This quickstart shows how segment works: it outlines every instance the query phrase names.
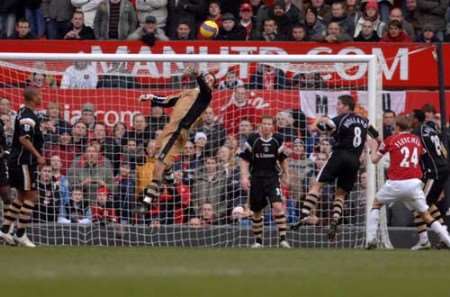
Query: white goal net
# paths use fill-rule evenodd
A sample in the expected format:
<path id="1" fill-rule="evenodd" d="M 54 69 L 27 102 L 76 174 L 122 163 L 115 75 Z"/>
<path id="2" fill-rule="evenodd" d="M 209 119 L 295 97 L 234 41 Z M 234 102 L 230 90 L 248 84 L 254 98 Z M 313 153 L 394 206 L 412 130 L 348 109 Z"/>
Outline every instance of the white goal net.
<path id="1" fill-rule="evenodd" d="M 166 246 L 247 246 L 253 242 L 246 192 L 240 186 L 238 154 L 249 134 L 257 130 L 262 115 L 272 115 L 276 120 L 276 132 L 283 135 L 289 157 L 290 179 L 288 186 L 282 188 L 288 223 L 293 224 L 300 219 L 300 207 L 312 182 L 330 154 L 333 143 L 331 136 L 311 131 L 310 126 L 318 115 L 336 116 L 337 96 L 350 93 L 357 101 L 356 112 L 368 117 L 375 124 L 381 115 L 377 113 L 378 76 L 375 56 L 294 56 L 260 55 L 248 56 L 186 55 L 0 54 L 0 117 L 4 123 L 8 144 L 11 144 L 15 113 L 23 101 L 23 87 L 31 85 L 42 89 L 43 101 L 39 109 L 45 141 L 43 153 L 49 163 L 38 170 L 38 196 L 29 235 L 39 245 L 87 245 L 128 246 L 143 245 Z M 167 178 L 158 202 L 144 215 L 134 212 L 146 186 L 150 183 L 155 162 L 155 139 L 169 120 L 171 111 L 139 100 L 152 94 L 166 96 L 197 85 L 184 75 L 184 69 L 192 64 L 201 71 L 212 71 L 218 79 L 218 87 L 213 93 L 213 102 L 203 116 L 203 124 L 192 129 L 183 150 L 176 159 L 173 169 L 173 180 Z M 329 241 L 326 236 L 334 198 L 335 184 L 323 188 L 312 225 L 288 232 L 288 240 L 294 247 L 363 247 L 365 242 L 367 208 L 373 199 L 376 188 L 376 173 L 364 152 L 358 180 L 345 202 L 341 227 L 336 241 Z M 277 231 L 269 207 L 264 214 L 264 241 L 267 246 L 277 246 Z M 388 245 L 387 229 L 382 227 L 381 236 Z"/>

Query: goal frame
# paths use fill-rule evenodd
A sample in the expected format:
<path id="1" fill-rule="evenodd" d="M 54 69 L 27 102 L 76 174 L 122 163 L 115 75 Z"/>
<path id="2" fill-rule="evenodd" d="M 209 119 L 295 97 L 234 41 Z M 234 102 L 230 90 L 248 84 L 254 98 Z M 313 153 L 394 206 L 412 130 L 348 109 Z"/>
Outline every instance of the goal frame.
<path id="1" fill-rule="evenodd" d="M 215 63 L 326 63 L 367 63 L 368 120 L 381 129 L 381 116 L 376 114 L 381 111 L 381 99 L 382 81 L 378 65 L 378 60 L 376 55 L 273 55 L 230 55 L 208 54 L 98 54 L 78 53 L 74 54 L 66 53 L 20 53 L 4 52 L 0 54 L 0 61 L 8 61 L 12 60 L 19 61 L 84 61 L 97 62 L 101 61 L 108 62 L 154 62 Z M 368 179 L 367 188 L 366 231 L 367 233 L 367 218 L 377 190 L 377 177 L 380 173 L 375 165 L 368 161 L 367 172 Z M 386 222 L 382 222 L 385 231 L 381 231 L 381 242 L 380 246 L 387 248 L 392 247 L 386 227 Z"/>

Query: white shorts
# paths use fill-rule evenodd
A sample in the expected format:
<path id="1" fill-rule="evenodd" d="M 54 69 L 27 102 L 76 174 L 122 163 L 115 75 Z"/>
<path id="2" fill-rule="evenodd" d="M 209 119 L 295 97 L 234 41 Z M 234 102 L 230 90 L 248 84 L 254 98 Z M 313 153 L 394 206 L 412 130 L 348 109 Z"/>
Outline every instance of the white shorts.
<path id="1" fill-rule="evenodd" d="M 376 195 L 378 201 L 384 204 L 388 204 L 399 201 L 399 202 L 403 202 L 408 209 L 413 210 L 420 212 L 424 212 L 428 210 L 428 206 L 426 202 L 425 195 L 422 188 L 423 184 L 421 180 L 414 178 L 415 179 L 401 180 L 387 180 L 385 184 L 381 188 Z"/>

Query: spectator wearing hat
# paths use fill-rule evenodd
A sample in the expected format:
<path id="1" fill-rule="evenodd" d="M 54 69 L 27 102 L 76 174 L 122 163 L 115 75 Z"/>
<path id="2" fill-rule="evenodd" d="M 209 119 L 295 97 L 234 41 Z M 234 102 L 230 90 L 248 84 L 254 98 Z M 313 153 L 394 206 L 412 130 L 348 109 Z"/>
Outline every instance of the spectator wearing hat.
<path id="1" fill-rule="evenodd" d="M 238 23 L 236 21 L 235 17 L 230 13 L 225 13 L 222 17 L 222 25 L 216 38 L 216 40 L 232 41 L 241 40 L 246 40 L 247 31 Z"/>
<path id="2" fill-rule="evenodd" d="M 136 11 L 139 23 L 141 27 L 147 22 L 147 16 L 153 16 L 156 20 L 156 24 L 157 28 L 164 30 L 166 26 L 168 13 L 167 7 L 168 1 L 166 0 L 136 0 Z"/>
<path id="3" fill-rule="evenodd" d="M 397 20 L 393 20 L 388 23 L 388 28 L 387 32 L 383 35 L 382 41 L 387 42 L 411 42 L 411 40 L 409 36 L 403 31 L 403 28 L 401 22 Z"/>
<path id="4" fill-rule="evenodd" d="M 403 29 L 413 41 L 416 39 L 416 36 L 414 28 L 412 24 L 405 20 L 403 16 L 402 10 L 399 8 L 393 8 L 390 13 L 389 17 L 389 21 L 392 20 L 397 20 L 401 22 Z M 387 27 L 385 25 L 383 34 L 387 31 Z"/>
<path id="5" fill-rule="evenodd" d="M 97 85 L 98 80 L 96 68 L 89 62 L 85 61 L 75 61 L 73 65 L 69 67 L 64 71 L 61 83 L 61 89 L 95 89 Z"/>
<path id="6" fill-rule="evenodd" d="M 348 17 L 348 16 L 345 10 L 345 6 L 344 2 L 334 2 L 331 6 L 331 17 L 330 22 L 335 22 L 339 24 L 341 28 L 342 32 L 344 32 L 351 36 L 353 36 L 355 29 L 355 25 L 352 19 Z"/>
<path id="7" fill-rule="evenodd" d="M 417 6 L 416 10 L 418 22 L 417 33 L 421 33 L 425 26 L 426 25 L 431 25 L 435 31 L 436 36 L 439 40 L 443 40 L 443 36 L 446 31 L 447 27 L 447 21 L 446 16 L 449 5 L 449 0 L 417 0 Z"/>
<path id="8" fill-rule="evenodd" d="M 314 41 L 321 41 L 326 33 L 326 27 L 322 20 L 321 21 L 318 17 L 317 11 L 316 9 L 312 7 L 307 7 L 305 13 L 305 23 L 306 33 L 308 37 L 309 40 Z"/>
<path id="9" fill-rule="evenodd" d="M 153 46 L 155 41 L 166 41 L 170 39 L 165 35 L 165 33 L 162 29 L 157 26 L 157 18 L 151 15 L 148 15 L 145 20 L 144 24 L 131 34 L 128 36 L 128 40 L 142 40 L 146 45 Z"/>
<path id="10" fill-rule="evenodd" d="M 205 9 L 207 8 L 206 0 L 168 0 L 168 21 L 166 29 L 166 32 L 169 38 L 177 40 L 188 40 L 188 38 L 180 37 L 177 33 L 180 23 L 183 22 L 192 32 L 191 28 L 196 28 L 197 20 L 203 19 Z M 190 35 L 190 39 L 194 36 Z"/>
<path id="11" fill-rule="evenodd" d="M 253 33 L 255 26 L 252 7 L 251 5 L 247 3 L 243 3 L 240 7 L 240 9 L 239 13 L 240 19 L 239 23 L 246 31 L 246 36 L 245 40 L 249 40 L 251 37 Z"/>
<path id="12" fill-rule="evenodd" d="M 92 131 L 94 129 L 96 122 L 96 116 L 95 114 L 96 110 L 94 104 L 90 103 L 84 103 L 81 109 L 81 116 L 79 120 L 80 121 L 85 124 L 88 130 L 88 131 Z"/>
<path id="13" fill-rule="evenodd" d="M 137 28 L 137 18 L 135 8 L 129 0 L 106 0 L 98 6 L 94 22 L 95 33 L 98 40 L 107 40 L 111 39 L 116 40 L 124 40 Z"/>
<path id="14" fill-rule="evenodd" d="M 94 32 L 91 27 L 85 26 L 84 23 L 84 16 L 83 12 L 79 11 L 75 11 L 73 14 L 70 26 L 68 28 L 64 34 L 64 39 L 67 40 L 94 40 L 95 36 Z"/>
<path id="15" fill-rule="evenodd" d="M 93 29 L 94 27 L 94 22 L 97 11 L 97 7 L 105 0 L 71 0 L 71 3 L 74 8 L 84 13 L 84 24 L 89 27 Z"/>
<path id="16" fill-rule="evenodd" d="M 355 38 L 359 36 L 362 29 L 363 25 L 366 21 L 370 21 L 373 28 L 380 39 L 383 35 L 384 30 L 385 32 L 385 23 L 381 21 L 378 11 L 378 4 L 375 0 L 371 0 L 366 2 L 364 6 L 363 11 L 361 16 L 356 23 L 353 37 Z M 364 34 L 366 37 L 367 39 L 367 34 Z M 367 22 L 366 25 L 367 27 Z"/>
<path id="17" fill-rule="evenodd" d="M 427 24 L 423 27 L 422 31 L 417 38 L 416 42 L 429 43 L 433 43 L 441 41 L 437 38 L 437 37 L 432 25 Z"/>
<path id="18" fill-rule="evenodd" d="M 374 29 L 373 23 L 369 20 L 364 20 L 363 24 L 362 22 L 361 30 L 356 38 L 354 38 L 354 41 L 363 42 L 377 42 L 381 39 L 380 38 L 377 33 Z"/>
<path id="19" fill-rule="evenodd" d="M 208 138 L 206 134 L 206 133 L 200 131 L 195 133 L 194 139 L 195 155 L 197 160 L 201 160 L 205 157 L 206 151 L 206 146 Z"/>
<path id="20" fill-rule="evenodd" d="M 306 41 L 308 40 L 306 30 L 306 26 L 302 24 L 298 23 L 293 25 L 288 39 L 290 41 L 295 41 L 297 42 Z"/>

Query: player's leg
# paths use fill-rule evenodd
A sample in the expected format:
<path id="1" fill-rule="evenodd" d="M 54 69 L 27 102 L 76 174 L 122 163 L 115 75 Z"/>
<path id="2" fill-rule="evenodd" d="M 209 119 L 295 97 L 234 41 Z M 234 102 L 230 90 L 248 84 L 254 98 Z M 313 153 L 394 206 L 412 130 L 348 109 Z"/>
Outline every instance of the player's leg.
<path id="1" fill-rule="evenodd" d="M 443 198 L 443 193 L 446 179 L 444 180 L 438 180 L 428 179 L 425 184 L 423 190 L 426 196 L 426 200 L 429 207 L 428 211 L 433 218 L 433 219 L 438 220 L 442 225 L 444 222 L 441 213 L 443 210 L 445 214 L 446 202 Z M 427 228 L 427 224 L 419 213 L 415 212 L 415 220 L 414 220 L 419 237 L 419 242 L 410 249 L 415 250 L 420 250 L 427 249 L 431 248 L 431 244 L 428 237 Z"/>
<path id="2" fill-rule="evenodd" d="M 279 183 L 278 178 L 271 180 L 273 181 L 268 180 L 266 185 L 262 185 L 267 188 L 267 197 L 268 197 L 272 207 L 272 215 L 277 227 L 278 232 L 279 236 L 279 243 L 280 247 L 287 248 L 291 248 L 286 238 L 287 228 L 287 219 L 285 213 L 285 209 L 283 205 L 282 197 Z"/>
<path id="3" fill-rule="evenodd" d="M 35 247 L 34 243 L 32 243 L 27 236 L 26 232 L 26 228 L 31 224 L 31 220 L 37 194 L 35 190 L 31 190 L 29 191 L 19 191 L 18 195 L 19 199 L 23 201 L 23 203 L 19 213 L 18 220 L 17 228 L 15 238 L 16 242 L 21 245 L 27 247 Z"/>
<path id="4" fill-rule="evenodd" d="M 267 205 L 267 201 L 265 198 L 264 188 L 260 186 L 260 182 L 255 180 L 251 180 L 250 184 L 249 199 L 250 209 L 253 213 L 251 218 L 252 222 L 252 231 L 255 241 L 251 247 L 254 248 L 258 248 L 263 247 L 263 241 L 262 237 L 263 233 L 263 210 Z"/>
<path id="5" fill-rule="evenodd" d="M 13 227 L 17 220 L 22 206 L 22 200 L 20 200 L 18 196 L 10 203 L 5 205 L 3 213 L 3 224 L 0 231 L 0 236 L 3 240 L 9 244 L 14 245 L 15 243 L 14 239 L 12 235 L 13 231 Z M 9 176 L 9 183 L 14 187 L 21 187 L 23 184 L 23 171 L 16 168 L 8 168 Z M 5 180 L 1 189 L 2 193 L 2 198 L 6 196 L 8 201 L 9 199 L 10 189 Z"/>
<path id="6" fill-rule="evenodd" d="M 368 249 L 372 249 L 377 247 L 377 234 L 379 226 L 380 216 L 380 210 L 383 205 L 383 202 L 379 201 L 376 197 L 373 203 L 371 209 L 369 212 L 367 220 L 367 238 L 366 240 Z"/>

